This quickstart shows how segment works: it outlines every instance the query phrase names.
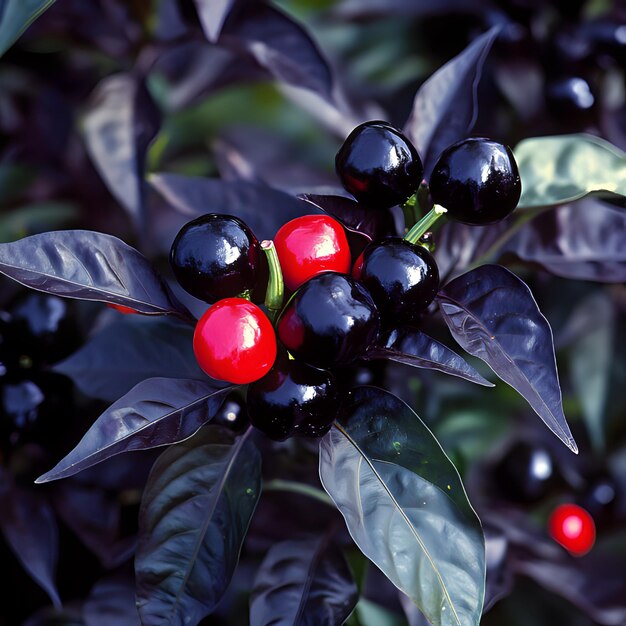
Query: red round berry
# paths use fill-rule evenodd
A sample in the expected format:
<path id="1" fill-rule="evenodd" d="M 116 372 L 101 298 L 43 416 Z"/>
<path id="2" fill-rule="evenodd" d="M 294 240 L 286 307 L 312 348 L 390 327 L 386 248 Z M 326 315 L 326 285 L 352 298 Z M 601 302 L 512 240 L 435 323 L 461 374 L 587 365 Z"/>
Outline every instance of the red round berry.
<path id="1" fill-rule="evenodd" d="M 556 508 L 552 513 L 549 520 L 549 532 L 553 539 L 575 556 L 581 556 L 590 551 L 595 542 L 596 535 L 595 524 L 592 517 L 585 509 L 573 504 L 565 504 Z"/>
<path id="2" fill-rule="evenodd" d="M 292 220 L 282 226 L 273 239 L 281 265 L 284 282 L 287 288 L 293 291 L 314 276 L 327 271 L 350 273 L 351 256 L 346 234 L 341 224 L 327 215 L 307 215 Z"/>
<path id="3" fill-rule="evenodd" d="M 123 314 L 138 314 L 138 311 L 129 307 L 124 306 L 111 303 L 107 303 L 108 307 L 117 311 Z"/>
<path id="4" fill-rule="evenodd" d="M 236 384 L 246 384 L 257 380 L 265 375 L 273 366 L 277 353 L 276 337 L 272 324 L 263 311 L 256 305 L 242 298 L 227 298 L 219 301 L 210 307 L 199 320 L 194 333 L 193 346 L 196 358 L 201 368 L 211 377 Z"/>

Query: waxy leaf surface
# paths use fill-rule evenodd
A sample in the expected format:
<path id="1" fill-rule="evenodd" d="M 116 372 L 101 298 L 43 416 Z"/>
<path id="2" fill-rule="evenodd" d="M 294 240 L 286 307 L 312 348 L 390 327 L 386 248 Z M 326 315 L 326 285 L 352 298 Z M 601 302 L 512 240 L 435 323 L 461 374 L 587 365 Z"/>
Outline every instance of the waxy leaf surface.
<path id="1" fill-rule="evenodd" d="M 363 553 L 374 562 L 397 587 L 409 596 L 435 626 L 477 626 L 481 616 L 485 586 L 485 545 L 480 523 L 468 500 L 457 471 L 426 426 L 408 406 L 394 395 L 372 386 L 355 389 L 337 424 L 322 440 L 320 446 L 320 475 L 323 485 L 344 517 L 351 535 Z"/>
<path id="2" fill-rule="evenodd" d="M 219 409 L 229 388 L 217 390 L 207 382 L 161 378 L 153 378 L 142 382 L 108 408 L 94 423 L 74 449 L 51 470 L 37 479 L 38 484 L 70 476 L 122 452 L 148 449 L 181 441 L 189 437 L 214 416 Z"/>
<path id="3" fill-rule="evenodd" d="M 593 193 L 607 192 L 626 196 L 626 154 L 606 140 L 591 135 L 576 134 L 568 135 L 529 138 L 520 142 L 514 150 L 522 182 L 522 194 L 517 208 L 527 208 L 560 204 L 573 201 Z"/>
<path id="4" fill-rule="evenodd" d="M 456 341 L 468 352 L 484 361 L 497 375 L 520 393 L 555 435 L 574 452 L 578 450 L 564 415 L 554 350 L 552 331 L 547 320 L 540 311 L 527 285 L 509 270 L 497 265 L 484 265 L 461 276 L 446 285 L 437 296 L 444 319 Z"/>
<path id="5" fill-rule="evenodd" d="M 32 236 L 13 242 L 0 244 L 0 272 L 28 287 L 61 296 L 86 300 L 107 302 L 131 308 L 141 313 L 157 315 L 167 314 L 188 317 L 189 313 L 176 299 L 169 288 L 148 260 L 136 250 L 117 238 L 103 233 L 81 230 L 49 232 Z"/>
<path id="6" fill-rule="evenodd" d="M 411 327 L 402 327 L 393 330 L 384 335 L 379 343 L 368 350 L 365 359 L 387 359 L 415 367 L 435 370 L 467 380 L 488 387 L 494 386 L 460 356 L 449 348 L 420 331 Z"/>
<path id="7" fill-rule="evenodd" d="M 249 437 L 250 430 L 236 440 L 230 431 L 217 427 L 208 427 L 186 442 L 169 448 L 156 462 L 143 495 L 139 518 L 140 538 L 135 563 L 138 608 L 143 626 L 179 626 L 196 624 L 213 610 L 226 590 L 237 564 L 241 547 L 261 491 L 261 472 L 260 455 Z"/>

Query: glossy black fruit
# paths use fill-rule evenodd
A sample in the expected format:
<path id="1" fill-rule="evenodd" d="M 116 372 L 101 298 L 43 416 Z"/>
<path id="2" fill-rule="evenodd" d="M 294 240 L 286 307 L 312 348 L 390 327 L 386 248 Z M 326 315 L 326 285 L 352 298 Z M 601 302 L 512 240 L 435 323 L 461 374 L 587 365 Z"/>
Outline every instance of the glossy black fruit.
<path id="1" fill-rule="evenodd" d="M 494 471 L 494 476 L 502 497 L 508 500 L 526 503 L 530 503 L 538 501 L 545 497 L 558 482 L 557 474 L 552 457 L 547 449 L 527 442 L 518 442 L 511 448 L 507 452 Z"/>
<path id="2" fill-rule="evenodd" d="M 336 171 L 344 187 L 348 191 L 360 202 L 376 209 L 384 209 L 404 202 L 417 190 L 422 180 L 423 172 L 423 165 L 415 148 L 403 134 L 386 123 L 379 121 L 372 121 L 359 125 L 351 132 L 338 152 L 335 161 Z"/>
<path id="3" fill-rule="evenodd" d="M 371 296 L 362 284 L 351 277 L 343 274 L 330 272 L 316 276 L 299 288 L 289 300 L 280 316 L 277 326 L 279 338 L 288 350 L 297 358 L 315 367 L 326 368 L 347 363 L 361 356 L 376 338 L 379 328 L 379 314 Z"/>
<path id="4" fill-rule="evenodd" d="M 378 242 L 370 243 L 364 250 L 361 263 L 357 262 L 354 275 L 363 283 L 371 295 L 379 311 L 383 324 L 412 324 L 418 321 L 420 315 L 432 302 L 439 288 L 439 275 L 436 263 L 430 252 L 423 247 L 400 238 L 389 238 Z"/>
<path id="5" fill-rule="evenodd" d="M 261 379 L 248 386 L 246 401 L 248 414 L 252 424 L 271 438 L 280 441 L 292 436 L 320 437 L 329 430 L 339 409 L 339 399 L 335 382 L 331 373 L 325 370 L 315 368 L 301 362 L 290 359 L 283 353 L 268 374 Z"/>
<path id="6" fill-rule="evenodd" d="M 213 303 L 223 298 L 239 296 L 247 292 L 250 293 L 267 280 L 267 262 L 256 237 L 243 221 L 233 216 L 213 214 L 207 214 L 187 223 L 178 233 L 172 245 L 170 253 L 170 262 L 177 280 L 188 293 L 208 303 Z"/>
<path id="7" fill-rule="evenodd" d="M 606 473 L 599 473 L 589 479 L 581 499 L 581 504 L 595 517 L 607 516 L 611 514 L 615 506 L 619 490 L 619 486 L 610 474 Z"/>
<path id="8" fill-rule="evenodd" d="M 444 150 L 434 168 L 430 181 L 430 192 L 434 202 L 446 208 L 448 218 L 471 225 L 482 225 L 497 222 L 509 215 L 516 207 L 521 194 L 521 183 L 518 168 L 512 152 L 509 147 L 484 138 L 471 138 L 456 143 Z"/>
<path id="9" fill-rule="evenodd" d="M 593 113 L 596 108 L 596 97 L 588 81 L 581 77 L 574 76 L 559 78 L 547 83 L 545 90 L 546 105 L 552 114 L 559 119 L 570 119 L 581 123 L 591 120 Z"/>

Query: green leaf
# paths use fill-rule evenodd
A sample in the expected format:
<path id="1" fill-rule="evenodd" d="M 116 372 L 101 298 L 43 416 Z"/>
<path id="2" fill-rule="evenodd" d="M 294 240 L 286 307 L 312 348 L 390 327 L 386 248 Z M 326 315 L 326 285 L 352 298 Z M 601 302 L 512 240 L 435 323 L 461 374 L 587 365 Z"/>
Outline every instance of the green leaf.
<path id="1" fill-rule="evenodd" d="M 608 193 L 626 196 L 626 154 L 618 148 L 605 140 L 590 135 L 580 134 L 530 138 L 520 142 L 515 149 L 515 155 L 519 168 L 522 181 L 522 195 L 517 208 L 527 208 L 556 205 L 571 202 L 595 193 Z"/>
<path id="2" fill-rule="evenodd" d="M 37 234 L 48 230 L 52 230 L 65 225 L 79 215 L 79 209 L 72 203 L 49 201 L 45 202 L 28 204 L 6 213 L 0 219 L 0 242 L 10 242 L 33 234 Z"/>
<path id="3" fill-rule="evenodd" d="M 197 623 L 213 611 L 227 587 L 238 562 L 240 550 L 261 492 L 261 467 L 260 454 L 249 437 L 250 431 L 236 439 L 229 430 L 209 426 L 187 441 L 169 448 L 160 456 L 152 470 L 143 497 L 139 517 L 139 540 L 135 562 L 137 586 L 137 604 L 143 626 L 190 626 Z"/>
<path id="4" fill-rule="evenodd" d="M 4 4 L 4 10 L 0 18 L 0 56 L 4 54 L 9 47 L 15 42 L 31 23 L 35 21 L 39 16 L 53 4 L 56 0 L 6 0 Z"/>
<path id="5" fill-rule="evenodd" d="M 374 562 L 395 585 L 410 597 L 434 626 L 478 626 L 481 616 L 485 587 L 485 545 L 480 523 L 469 502 L 457 471 L 426 426 L 408 406 L 394 395 L 380 389 L 364 387 L 355 390 L 337 425 L 322 440 L 320 448 L 320 475 L 323 485 L 344 517 L 352 537 L 363 553 Z"/>

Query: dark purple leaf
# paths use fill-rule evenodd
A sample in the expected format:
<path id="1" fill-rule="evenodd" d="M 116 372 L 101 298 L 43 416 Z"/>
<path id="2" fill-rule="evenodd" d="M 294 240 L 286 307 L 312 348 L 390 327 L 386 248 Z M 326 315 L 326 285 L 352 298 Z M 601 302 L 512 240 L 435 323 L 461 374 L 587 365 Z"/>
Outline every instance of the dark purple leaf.
<path id="1" fill-rule="evenodd" d="M 212 179 L 169 174 L 155 174 L 150 177 L 150 183 L 170 204 L 184 216 L 186 221 L 209 212 L 217 212 L 236 216 L 246 222 L 259 239 L 271 239 L 285 222 L 305 214 L 314 213 L 310 205 L 292 196 L 263 185 L 244 182 L 225 182 L 218 179 Z"/>
<path id="2" fill-rule="evenodd" d="M 451 624 L 478 624 L 483 604 L 485 563 L 484 540 L 480 523 L 468 500 L 458 473 L 432 434 L 410 407 L 389 392 L 373 387 L 362 387 L 354 390 L 337 423 L 320 442 L 320 476 L 324 487 L 344 517 L 351 536 L 365 555 L 375 563 L 392 582 L 415 602 L 435 626 Z"/>
<path id="3" fill-rule="evenodd" d="M 45 499 L 14 485 L 8 473 L 0 467 L 0 527 L 7 542 L 24 568 L 32 578 L 47 594 L 55 607 L 60 608 L 61 602 L 55 585 L 55 575 L 58 553 L 58 530 L 52 509 Z"/>
<path id="4" fill-rule="evenodd" d="M 135 551 L 136 537 L 127 537 L 123 538 L 119 537 L 120 523 L 120 504 L 116 496 L 91 486 L 83 486 L 73 483 L 63 484 L 55 494 L 53 503 L 58 514 L 63 521 L 76 535 L 88 549 L 95 554 L 106 569 L 112 569 L 129 560 Z"/>
<path id="5" fill-rule="evenodd" d="M 208 40 L 213 43 L 216 43 L 219 37 L 225 21 L 235 1 L 236 0 L 194 0 L 200 21 L 205 34 Z"/>
<path id="6" fill-rule="evenodd" d="M 164 452 L 155 464 L 144 492 L 139 519 L 140 537 L 135 564 L 137 584 L 137 606 L 144 626 L 197 624 L 201 619 L 213 611 L 226 589 L 237 565 L 242 544 L 261 491 L 261 457 L 250 438 L 251 429 L 236 440 L 230 431 L 216 427 L 207 427 L 191 439 Z"/>
<path id="7" fill-rule="evenodd" d="M 295 624 L 310 623 L 320 626 L 335 626 L 344 623 L 354 608 L 358 599 L 358 591 L 345 557 L 339 548 L 328 540 L 327 536 L 314 539 L 276 543 L 268 552 L 256 575 L 250 602 L 250 626 L 291 626 Z"/>
<path id="8" fill-rule="evenodd" d="M 55 2 L 55 0 L 3 0 L 0 4 L 0 56 L 2 56 L 11 45 L 15 42 L 31 23 L 35 20 Z"/>
<path id="9" fill-rule="evenodd" d="M 135 587 L 132 579 L 115 576 L 100 581 L 93 587 L 89 596 L 86 600 L 83 609 L 85 626 L 140 626 L 139 615 L 135 603 Z"/>
<path id="10" fill-rule="evenodd" d="M 99 417 L 74 449 L 51 470 L 37 479 L 38 484 L 70 476 L 122 452 L 148 449 L 181 441 L 191 436 L 218 411 L 230 388 L 218 390 L 207 382 L 161 378 L 152 378 L 138 384 L 127 394 L 112 405 Z"/>
<path id="11" fill-rule="evenodd" d="M 477 89 L 486 57 L 498 35 L 500 28 L 495 26 L 472 42 L 465 50 L 442 67 L 420 87 L 415 97 L 412 112 L 405 126 L 405 131 L 417 148 L 424 163 L 424 177 L 428 179 L 438 156 L 447 147 L 453 143 L 468 136 L 477 118 Z"/>
<path id="12" fill-rule="evenodd" d="M 340 221 L 345 228 L 351 231 L 365 236 L 370 240 L 376 240 L 392 233 L 394 228 L 392 214 L 387 211 L 375 211 L 366 209 L 354 200 L 342 196 L 307 194 L 300 194 L 299 198 Z"/>
<path id="13" fill-rule="evenodd" d="M 584 199 L 574 204 L 559 207 L 542 214 L 524 227 L 515 238 L 505 246 L 504 251 L 513 254 L 524 261 L 536 263 L 555 275 L 580 280 L 622 283 L 626 281 L 626 212 L 594 199 Z"/>
<path id="14" fill-rule="evenodd" d="M 84 133 L 87 150 L 93 162 L 111 193 L 130 214 L 140 229 L 144 222 L 144 172 L 146 152 L 150 143 L 159 130 L 161 119 L 160 113 L 141 78 L 132 74 L 123 73 L 107 77 L 98 85 L 89 102 L 84 122 Z"/>
<path id="15" fill-rule="evenodd" d="M 198 366 L 193 351 L 193 327 L 163 318 L 141 318 L 126 316 L 106 327 L 67 359 L 55 365 L 54 370 L 71 378 L 80 390 L 89 396 L 113 402 L 143 380 L 159 377 L 206 380 L 206 376 Z"/>
<path id="16" fill-rule="evenodd" d="M 313 91 L 331 101 L 333 83 L 330 68 L 314 41 L 305 29 L 290 17 L 275 7 L 264 3 L 242 3 L 229 16 L 224 25 L 220 41 L 242 46 L 261 66 L 265 68 L 279 81 L 289 85 Z"/>
<path id="17" fill-rule="evenodd" d="M 115 237 L 101 233 L 81 230 L 49 232 L 25 238 L 15 242 L 0 244 L 0 272 L 28 287 L 61 296 L 86 300 L 106 302 L 128 307 L 145 314 L 171 314 L 188 318 L 189 314 L 176 299 L 150 262 L 136 250 Z"/>
<path id="18" fill-rule="evenodd" d="M 494 386 L 460 356 L 450 349 L 417 329 L 408 327 L 402 327 L 391 331 L 384 336 L 377 346 L 370 348 L 366 354 L 366 359 L 387 359 L 415 367 L 440 371 L 449 375 L 456 376 L 477 384 L 489 387 Z"/>
<path id="19" fill-rule="evenodd" d="M 548 322 L 539 309 L 527 285 L 510 271 L 498 265 L 484 265 L 457 278 L 444 287 L 437 297 L 444 319 L 456 341 L 468 352 L 484 361 L 497 375 L 520 393 L 555 435 L 577 454 L 577 447 L 564 416 L 554 350 L 552 331 Z"/>

